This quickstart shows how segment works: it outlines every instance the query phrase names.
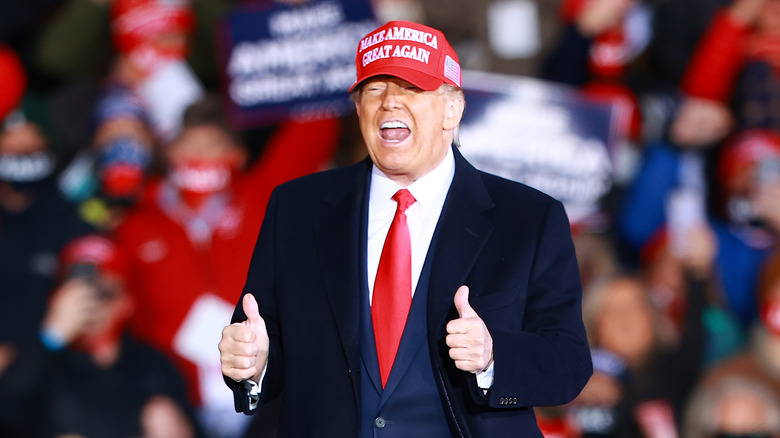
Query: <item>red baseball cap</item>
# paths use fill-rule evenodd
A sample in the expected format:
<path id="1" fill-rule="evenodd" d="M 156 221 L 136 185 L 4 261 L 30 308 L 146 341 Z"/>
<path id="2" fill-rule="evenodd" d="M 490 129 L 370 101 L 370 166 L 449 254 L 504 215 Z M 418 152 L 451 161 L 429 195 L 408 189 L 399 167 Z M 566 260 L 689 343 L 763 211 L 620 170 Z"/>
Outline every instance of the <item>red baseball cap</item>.
<path id="1" fill-rule="evenodd" d="M 760 129 L 750 129 L 739 133 L 728 141 L 719 158 L 719 176 L 723 182 L 729 182 L 747 168 L 761 161 L 768 159 L 780 159 L 780 134 L 770 130 Z"/>
<path id="2" fill-rule="evenodd" d="M 73 239 L 68 242 L 62 250 L 59 257 L 61 276 L 68 272 L 69 268 L 76 264 L 85 264 L 94 265 L 102 271 L 108 271 L 114 273 L 122 278 L 126 278 L 127 270 L 124 257 L 112 241 L 98 234 L 90 234 Z"/>
<path id="3" fill-rule="evenodd" d="M 115 0 L 111 10 L 111 27 L 114 46 L 120 53 L 129 53 L 137 47 L 166 33 L 190 33 L 195 25 L 195 17 L 188 0 Z"/>
<path id="4" fill-rule="evenodd" d="M 430 27 L 407 21 L 391 21 L 371 32 L 362 39 L 358 45 L 356 57 L 357 80 L 349 89 L 350 93 L 362 82 L 369 78 L 380 75 L 389 75 L 403 79 L 426 91 L 436 90 L 444 83 L 459 87 L 461 86 L 461 70 L 457 55 L 442 33 Z"/>

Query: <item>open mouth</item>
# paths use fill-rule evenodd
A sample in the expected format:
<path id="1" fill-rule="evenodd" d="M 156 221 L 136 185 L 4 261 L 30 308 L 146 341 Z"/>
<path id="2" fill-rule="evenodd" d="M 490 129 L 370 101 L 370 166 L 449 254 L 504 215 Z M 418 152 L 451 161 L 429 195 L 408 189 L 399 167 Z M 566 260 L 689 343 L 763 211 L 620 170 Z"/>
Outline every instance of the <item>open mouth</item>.
<path id="1" fill-rule="evenodd" d="M 384 141 L 397 143 L 405 140 L 411 133 L 411 131 L 405 123 L 398 121 L 386 121 L 380 127 L 380 136 Z"/>

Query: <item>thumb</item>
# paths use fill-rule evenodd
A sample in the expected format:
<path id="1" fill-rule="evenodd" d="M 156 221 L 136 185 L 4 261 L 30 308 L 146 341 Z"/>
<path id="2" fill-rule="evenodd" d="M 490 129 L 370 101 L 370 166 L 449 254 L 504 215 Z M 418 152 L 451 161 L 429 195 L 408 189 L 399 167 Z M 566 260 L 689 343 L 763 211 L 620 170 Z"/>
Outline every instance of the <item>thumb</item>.
<path id="1" fill-rule="evenodd" d="M 242 303 L 242 307 L 250 326 L 255 325 L 260 323 L 261 319 L 259 312 L 258 304 L 253 294 L 251 293 L 246 293 L 243 298 Z"/>
<path id="2" fill-rule="evenodd" d="M 454 299 L 454 303 L 457 310 L 460 318 L 465 318 L 478 317 L 477 313 L 470 305 L 468 301 L 469 295 L 469 288 L 463 284 L 456 292 Z"/>

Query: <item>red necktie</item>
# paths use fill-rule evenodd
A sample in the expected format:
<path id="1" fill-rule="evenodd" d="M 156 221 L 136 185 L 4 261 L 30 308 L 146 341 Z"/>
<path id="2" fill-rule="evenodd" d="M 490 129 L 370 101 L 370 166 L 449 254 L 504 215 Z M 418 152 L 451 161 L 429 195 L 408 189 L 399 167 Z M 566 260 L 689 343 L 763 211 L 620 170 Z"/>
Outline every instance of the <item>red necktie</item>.
<path id="1" fill-rule="evenodd" d="M 388 232 L 380 258 L 374 287 L 371 310 L 381 378 L 383 389 L 393 365 L 412 301 L 411 284 L 411 246 L 405 211 L 416 200 L 407 189 L 401 189 L 392 197 L 398 204 L 396 212 Z"/>

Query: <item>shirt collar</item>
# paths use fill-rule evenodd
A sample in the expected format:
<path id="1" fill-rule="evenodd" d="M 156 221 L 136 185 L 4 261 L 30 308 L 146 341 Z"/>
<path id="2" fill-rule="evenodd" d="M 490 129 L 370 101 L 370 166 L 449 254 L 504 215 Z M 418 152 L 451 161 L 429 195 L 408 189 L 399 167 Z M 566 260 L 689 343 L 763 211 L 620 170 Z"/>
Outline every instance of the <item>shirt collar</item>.
<path id="1" fill-rule="evenodd" d="M 454 155 L 450 146 L 443 161 L 430 172 L 406 187 L 421 207 L 426 210 L 430 209 L 443 192 L 446 192 L 453 178 L 455 166 Z M 376 212 L 389 203 L 395 204 L 391 197 L 399 190 L 404 188 L 391 179 L 375 166 L 372 166 L 372 173 L 368 207 Z"/>

